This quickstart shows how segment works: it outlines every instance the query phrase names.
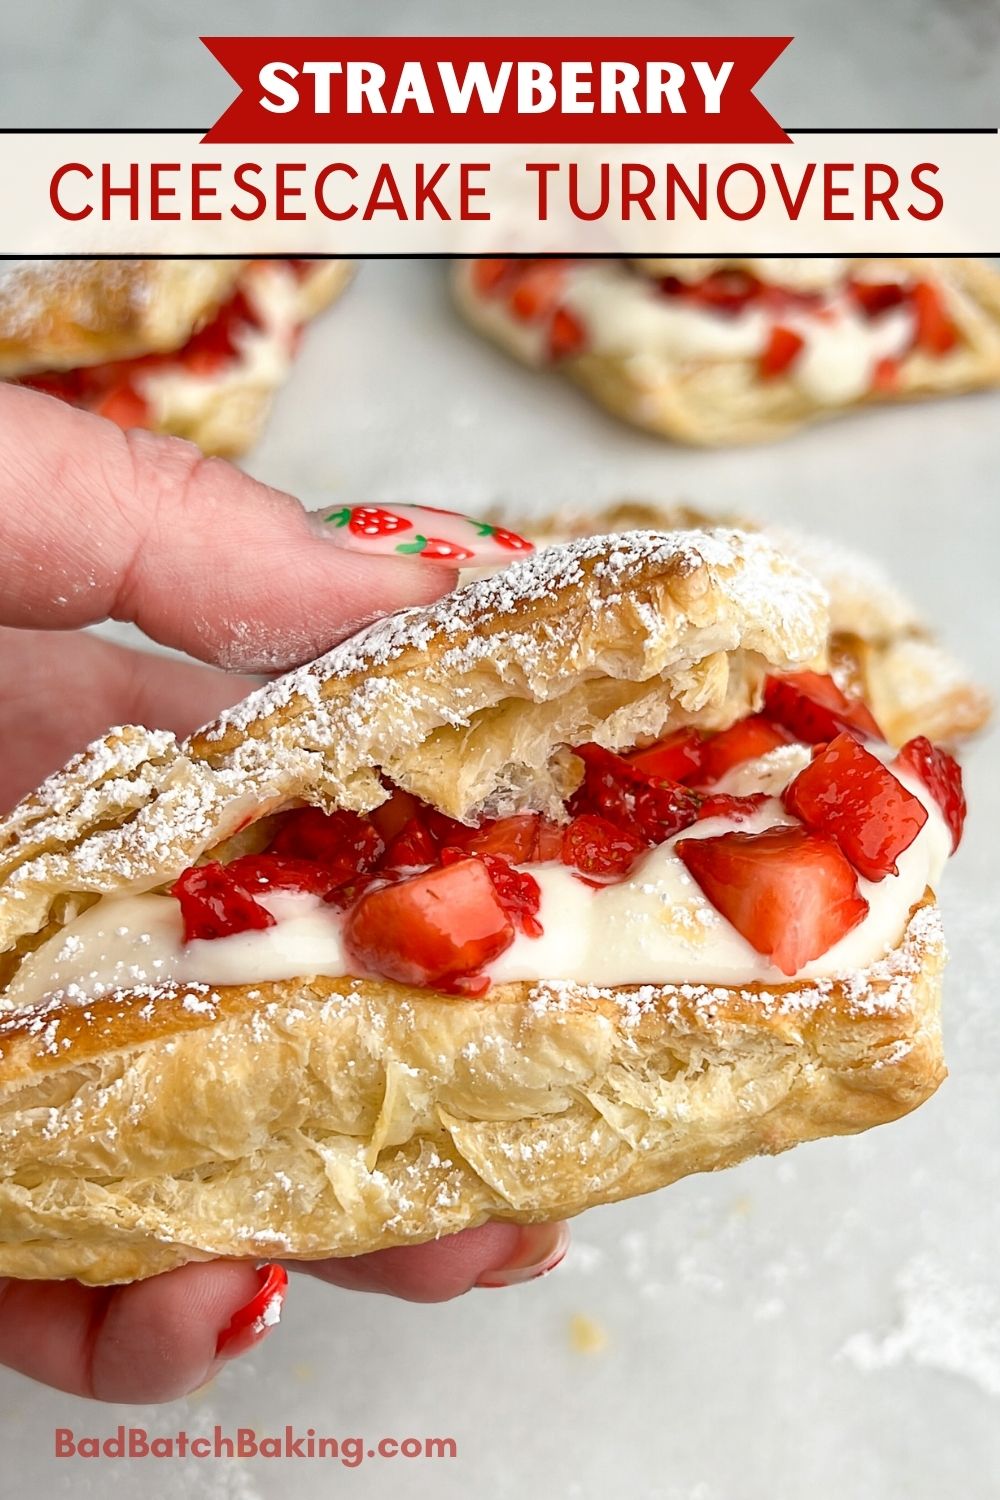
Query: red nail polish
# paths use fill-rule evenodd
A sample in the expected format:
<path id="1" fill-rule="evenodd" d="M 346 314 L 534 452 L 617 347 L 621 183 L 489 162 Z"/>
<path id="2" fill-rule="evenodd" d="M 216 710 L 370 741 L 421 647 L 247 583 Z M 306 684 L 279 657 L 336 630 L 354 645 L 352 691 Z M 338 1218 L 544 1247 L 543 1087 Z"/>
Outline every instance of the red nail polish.
<path id="1" fill-rule="evenodd" d="M 540 1278 L 557 1267 L 565 1257 L 570 1243 L 569 1227 L 564 1221 L 553 1224 L 523 1226 L 514 1256 L 506 1265 L 485 1272 L 474 1285 L 479 1288 L 496 1288 L 515 1285 Z"/>
<path id="2" fill-rule="evenodd" d="M 228 1325 L 219 1335 L 215 1357 L 227 1359 L 243 1354 L 259 1342 L 279 1320 L 288 1282 L 287 1273 L 282 1266 L 272 1263 L 259 1268 L 260 1285 L 254 1297 L 234 1313 Z"/>

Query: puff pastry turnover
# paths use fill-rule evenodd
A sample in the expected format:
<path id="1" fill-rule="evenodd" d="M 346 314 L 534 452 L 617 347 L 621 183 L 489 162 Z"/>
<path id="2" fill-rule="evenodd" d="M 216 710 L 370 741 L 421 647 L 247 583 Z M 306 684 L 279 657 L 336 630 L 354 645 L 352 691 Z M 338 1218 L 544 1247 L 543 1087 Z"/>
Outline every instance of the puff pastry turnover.
<path id="1" fill-rule="evenodd" d="M 671 979 L 632 972 L 620 983 L 551 971 L 518 978 L 509 958 L 557 936 L 561 915 L 545 881 L 571 881 L 575 901 L 606 900 L 561 863 L 536 865 L 547 937 L 517 936 L 486 987 L 424 984 L 323 964 L 217 984 L 158 963 L 127 903 L 154 902 L 176 928 L 172 884 L 276 850 L 301 854 L 286 832 L 356 813 L 366 829 L 404 798 L 440 843 L 529 827 L 558 851 L 591 784 L 574 747 L 592 746 L 598 791 L 619 785 L 601 769 L 635 746 L 720 746 L 777 681 L 808 683 L 827 666 L 828 606 L 824 588 L 761 536 L 721 529 L 587 538 L 547 549 L 430 606 L 390 618 L 258 693 L 186 742 L 131 727 L 109 733 L 17 806 L 0 827 L 0 1274 L 116 1283 L 212 1256 L 314 1258 L 427 1240 L 498 1216 L 528 1222 L 569 1214 L 819 1136 L 864 1130 L 920 1105 L 944 1077 L 938 1014 L 943 950 L 933 891 L 912 876 L 866 962 L 832 973 L 819 960 L 788 978 L 757 952 L 763 977 L 724 981 L 711 971 L 718 945 L 743 944 L 688 883 L 681 905 L 712 930 Z M 92 966 L 87 935 L 96 924 L 123 944 L 114 973 Z M 477 843 L 440 857 L 441 866 L 499 880 Z M 672 782 L 660 814 L 708 817 L 700 794 Z M 408 869 L 349 894 L 354 917 L 367 899 L 412 890 Z M 839 696 L 833 700 L 845 723 L 866 722 L 864 706 Z M 660 780 L 636 773 L 634 812 Z M 768 765 L 787 752 L 810 764 L 809 747 L 780 744 Z M 205 955 L 240 937 L 188 942 Z M 564 950 L 579 966 L 583 927 Z"/>
<path id="2" fill-rule="evenodd" d="M 799 261 L 774 258 L 753 260 L 543 261 L 480 260 L 456 263 L 453 282 L 458 305 L 470 323 L 523 361 L 539 367 L 554 366 L 626 421 L 681 442 L 708 446 L 774 440 L 813 420 L 857 406 L 972 390 L 1000 383 L 1000 275 L 985 263 L 964 259 Z"/>
<path id="3" fill-rule="evenodd" d="M 188 438 L 208 453 L 235 457 L 258 438 L 274 395 L 288 377 L 301 328 L 339 293 L 351 275 L 348 261 L 273 261 L 79 261 L 15 265 L 0 281 L 0 373 L 129 426 L 139 426 Z"/>

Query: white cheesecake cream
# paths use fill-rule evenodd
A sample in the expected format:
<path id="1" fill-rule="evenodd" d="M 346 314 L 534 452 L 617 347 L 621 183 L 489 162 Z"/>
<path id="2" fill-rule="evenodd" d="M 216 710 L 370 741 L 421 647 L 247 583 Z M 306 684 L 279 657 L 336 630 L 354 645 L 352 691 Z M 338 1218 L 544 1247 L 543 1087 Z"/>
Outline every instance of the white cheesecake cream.
<path id="1" fill-rule="evenodd" d="M 881 361 L 902 359 L 912 348 L 916 331 L 915 310 L 906 302 L 869 320 L 858 308 L 841 283 L 828 291 L 820 307 L 790 304 L 779 312 L 752 305 L 736 313 L 721 313 L 663 292 L 651 278 L 636 273 L 623 262 L 571 262 L 560 304 L 578 320 L 584 331 L 586 353 L 625 359 L 636 382 L 654 389 L 681 364 L 702 360 L 757 359 L 763 355 L 776 322 L 804 339 L 804 346 L 782 375 L 818 404 L 837 405 L 859 399 L 871 389 Z M 503 297 L 466 291 L 476 302 L 476 320 L 499 341 L 528 363 L 548 363 L 547 324 L 522 320 L 509 310 Z"/>
<path id="2" fill-rule="evenodd" d="M 521 936 L 486 970 L 493 981 L 561 980 L 602 985 L 645 983 L 787 984 L 790 980 L 754 949 L 707 900 L 674 851 L 678 839 L 710 837 L 738 828 L 749 833 L 792 821 L 777 796 L 810 758 L 809 748 L 791 744 L 733 769 L 716 788 L 739 795 L 764 790 L 770 800 L 741 823 L 719 818 L 701 820 L 640 858 L 625 881 L 595 890 L 559 862 L 524 866 L 541 887 L 541 938 Z M 5 994 L 6 1006 L 32 1005 L 55 993 L 80 1002 L 117 990 L 172 982 L 243 985 L 307 976 L 339 977 L 353 972 L 342 943 L 343 915 L 315 895 L 277 891 L 257 897 L 277 920 L 271 928 L 184 944 L 180 906 L 172 896 L 152 893 L 100 900 L 27 958 Z M 870 909 L 862 922 L 796 977 L 809 979 L 856 972 L 881 958 L 899 941 L 910 912 L 929 886 L 934 889 L 951 848 L 950 833 L 933 799 L 919 780 L 894 772 L 927 809 L 928 819 L 910 847 L 898 859 L 898 873 L 877 882 L 857 880 Z"/>

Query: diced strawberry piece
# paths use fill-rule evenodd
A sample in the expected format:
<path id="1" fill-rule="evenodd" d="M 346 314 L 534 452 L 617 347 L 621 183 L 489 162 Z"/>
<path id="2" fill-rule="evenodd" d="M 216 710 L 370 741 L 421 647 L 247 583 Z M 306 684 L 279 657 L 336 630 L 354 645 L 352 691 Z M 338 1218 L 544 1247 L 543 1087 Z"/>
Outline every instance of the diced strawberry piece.
<path id="1" fill-rule="evenodd" d="M 287 855 L 323 864 L 330 873 L 331 887 L 345 883 L 372 868 L 383 851 L 383 840 L 370 822 L 351 811 L 339 810 L 328 814 L 316 807 L 304 807 L 285 814 L 268 852 Z"/>
<path id="2" fill-rule="evenodd" d="M 760 792 L 744 795 L 736 795 L 720 793 L 710 793 L 702 798 L 698 816 L 699 821 L 713 817 L 722 817 L 740 822 L 759 811 L 769 799 L 768 794 Z"/>
<path id="3" fill-rule="evenodd" d="M 930 282 L 918 282 L 910 289 L 917 322 L 915 343 L 917 347 L 928 353 L 939 356 L 950 352 L 958 342 L 959 336 L 957 328 L 946 311 L 941 290 Z"/>
<path id="4" fill-rule="evenodd" d="M 257 902 L 245 886 L 220 863 L 213 862 L 185 870 L 173 885 L 171 892 L 179 902 L 183 919 L 185 943 L 200 939 L 216 939 L 249 930 L 263 929 L 275 925 L 275 918 Z"/>
<path id="5" fill-rule="evenodd" d="M 925 736 L 918 736 L 906 742 L 898 754 L 897 763 L 901 769 L 920 779 L 936 801 L 952 834 L 952 850 L 957 849 L 962 837 L 967 809 L 961 769 L 955 758 L 946 751 L 934 745 Z"/>
<path id="6" fill-rule="evenodd" d="M 788 369 L 805 346 L 805 339 L 792 329 L 776 323 L 771 330 L 767 344 L 759 360 L 759 373 L 762 379 L 776 378 Z"/>
<path id="7" fill-rule="evenodd" d="M 123 429 L 148 426 L 151 414 L 148 404 L 130 382 L 124 381 L 106 392 L 91 408 L 95 413 L 110 420 Z"/>
<path id="8" fill-rule="evenodd" d="M 779 677 L 768 677 L 765 682 L 763 714 L 788 729 L 794 737 L 808 743 L 816 743 L 832 739 L 844 729 L 863 737 L 885 738 L 865 703 L 860 698 L 847 698 L 831 677 L 808 670 Z"/>
<path id="9" fill-rule="evenodd" d="M 225 868 L 228 878 L 237 881 L 250 892 L 258 894 L 269 889 L 294 890 L 324 895 L 329 892 L 335 883 L 330 871 L 324 866 L 308 860 L 267 852 L 242 856 L 230 862 Z"/>
<path id="10" fill-rule="evenodd" d="M 706 839 L 682 839 L 673 847 L 707 898 L 756 950 L 788 976 L 796 975 L 806 963 L 822 955 L 865 918 L 869 906 L 858 890 L 856 873 L 835 843 L 798 826 L 778 826 L 759 833 L 733 832 Z"/>
<path id="11" fill-rule="evenodd" d="M 927 812 L 917 797 L 908 791 L 884 764 L 864 748 L 849 732 L 839 734 L 785 789 L 782 799 L 786 808 L 809 828 L 833 839 L 860 874 L 874 882 L 897 872 L 897 857 L 908 848 L 927 821 Z"/>
<path id="12" fill-rule="evenodd" d="M 856 281 L 849 284 L 849 293 L 858 308 L 866 318 L 873 319 L 885 312 L 903 304 L 907 296 L 906 289 L 898 283 L 893 282 L 881 283 L 862 281 Z"/>
<path id="13" fill-rule="evenodd" d="M 564 262 L 553 260 L 535 260 L 521 263 L 513 286 L 508 297 L 509 306 L 514 315 L 522 321 L 532 322 L 540 320 L 556 309 L 565 283 Z"/>
<path id="14" fill-rule="evenodd" d="M 507 258 L 489 258 L 483 257 L 472 261 L 470 268 L 470 275 L 474 289 L 481 295 L 487 296 L 495 293 L 517 262 Z"/>
<path id="15" fill-rule="evenodd" d="M 584 760 L 586 769 L 584 785 L 572 797 L 570 807 L 571 813 L 596 812 L 617 826 L 641 838 L 648 844 L 659 843 L 691 824 L 697 816 L 699 801 L 697 795 L 678 783 L 657 780 L 636 768 L 623 757 L 593 743 L 574 748 L 574 753 Z"/>
<path id="16" fill-rule="evenodd" d="M 781 726 L 762 714 L 752 714 L 705 740 L 701 748 L 702 769 L 698 784 L 708 786 L 717 781 L 735 766 L 762 756 L 791 741 L 792 736 Z"/>
<path id="17" fill-rule="evenodd" d="M 701 768 L 702 735 L 692 727 L 683 727 L 646 748 L 629 753 L 625 758 L 630 765 L 646 774 L 655 778 L 683 782 L 695 779 Z"/>
<path id="18" fill-rule="evenodd" d="M 438 846 L 422 822 L 415 818 L 410 820 L 388 845 L 379 863 L 379 870 L 424 868 L 437 862 Z"/>
<path id="19" fill-rule="evenodd" d="M 899 388 L 901 371 L 901 362 L 897 359 L 887 356 L 876 361 L 872 376 L 872 390 L 886 392 L 893 392 Z"/>
<path id="20" fill-rule="evenodd" d="M 565 308 L 559 307 L 554 310 L 549 330 L 548 343 L 549 357 L 553 360 L 567 358 L 580 353 L 584 348 L 586 341 L 586 334 L 582 322 Z"/>
<path id="21" fill-rule="evenodd" d="M 494 820 L 486 820 L 464 840 L 463 847 L 469 852 L 498 855 L 515 864 L 529 862 L 535 853 L 540 818 L 538 814 L 525 813 Z"/>
<path id="22" fill-rule="evenodd" d="M 689 297 L 703 306 L 717 312 L 733 315 L 741 312 L 761 295 L 762 285 L 757 279 L 741 269 L 721 269 L 711 273 L 701 281 L 688 284 L 686 290 Z"/>
<path id="23" fill-rule="evenodd" d="M 238 341 L 242 332 L 259 326 L 259 319 L 251 303 L 242 290 L 237 290 L 231 298 L 219 307 L 213 318 L 192 336 L 175 357 L 193 373 L 212 374 L 223 365 L 234 358 L 238 351 Z"/>
<path id="24" fill-rule="evenodd" d="M 588 875 L 625 876 L 647 846 L 643 840 L 596 814 L 581 814 L 573 819 L 563 833 L 561 854 L 562 862 Z"/>
<path id="25" fill-rule="evenodd" d="M 541 817 L 539 825 L 535 856 L 535 860 L 539 862 L 546 862 L 559 860 L 562 856 L 564 833 L 564 827 Z"/>
<path id="26" fill-rule="evenodd" d="M 541 890 L 536 879 L 525 871 L 514 869 L 505 858 L 487 853 L 478 855 L 484 862 L 502 906 L 516 927 L 528 937 L 535 938 L 542 936 L 543 929 L 537 917 L 541 902 Z"/>
<path id="27" fill-rule="evenodd" d="M 483 861 L 475 858 L 464 859 L 364 894 L 348 916 L 344 928 L 345 948 L 363 972 L 375 973 L 404 984 L 450 988 L 466 977 L 478 974 L 513 943 L 515 930 Z"/>
<path id="28" fill-rule="evenodd" d="M 475 828 L 458 821 L 430 806 L 426 806 L 421 809 L 421 819 L 441 846 L 464 847 L 465 841 L 476 832 Z"/>
<path id="29" fill-rule="evenodd" d="M 397 787 L 393 787 L 389 799 L 374 809 L 367 815 L 386 845 L 409 823 L 415 819 L 421 820 L 421 805 L 417 798 Z"/>

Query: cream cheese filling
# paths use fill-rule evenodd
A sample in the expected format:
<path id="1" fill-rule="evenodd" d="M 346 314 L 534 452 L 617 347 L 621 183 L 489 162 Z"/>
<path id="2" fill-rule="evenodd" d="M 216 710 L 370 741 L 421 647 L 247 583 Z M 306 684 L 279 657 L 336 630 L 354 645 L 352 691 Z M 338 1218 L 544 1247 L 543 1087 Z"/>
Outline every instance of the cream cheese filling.
<path id="1" fill-rule="evenodd" d="M 241 287 L 259 322 L 240 330 L 235 337 L 235 355 L 210 374 L 199 374 L 181 367 L 150 372 L 136 377 L 136 387 L 148 404 L 154 420 L 165 425 L 200 415 L 208 399 L 215 399 L 232 389 L 255 388 L 267 393 L 285 383 L 293 361 L 296 335 L 302 323 L 300 287 L 292 269 L 279 263 L 256 265 L 244 279 Z"/>
<path id="2" fill-rule="evenodd" d="M 861 313 L 842 286 L 830 293 L 820 308 L 790 306 L 779 313 L 752 305 L 737 313 L 720 313 L 663 294 L 654 282 L 620 262 L 570 263 L 561 303 L 584 327 L 586 353 L 625 359 L 637 383 L 654 388 L 671 374 L 678 363 L 701 360 L 756 359 L 763 355 L 776 322 L 801 336 L 805 346 L 781 375 L 820 405 L 836 405 L 858 399 L 871 389 L 880 361 L 902 359 L 912 347 L 916 331 L 915 311 L 907 302 L 870 320 Z M 513 352 L 530 363 L 549 363 L 546 324 L 519 320 L 500 297 L 475 293 L 470 286 L 466 294 L 475 298 L 477 321 Z"/>
<path id="3" fill-rule="evenodd" d="M 678 839 L 709 837 L 738 828 L 749 833 L 792 820 L 777 799 L 782 789 L 810 759 L 809 747 L 789 745 L 735 768 L 717 786 L 738 795 L 765 790 L 770 800 L 741 824 L 718 818 L 702 820 L 644 855 L 624 882 L 594 890 L 559 863 L 525 866 L 541 887 L 541 938 L 520 936 L 486 971 L 494 982 L 560 980 L 606 986 L 640 983 L 788 984 L 789 978 L 763 958 L 708 901 L 675 852 Z M 82 1003 L 113 991 L 170 982 L 243 985 L 314 976 L 342 977 L 353 972 L 342 942 L 343 915 L 315 895 L 276 890 L 258 898 L 277 920 L 272 928 L 184 944 L 180 905 L 169 895 L 150 893 L 103 898 L 28 957 L 3 996 L 3 1008 L 29 1006 L 55 993 Z M 929 812 L 925 826 L 898 861 L 898 873 L 875 883 L 859 877 L 858 885 L 870 908 L 864 920 L 823 955 L 807 964 L 795 978 L 811 979 L 856 973 L 884 956 L 900 940 L 909 914 L 929 886 L 934 890 L 951 847 L 950 833 L 933 799 L 918 779 L 893 771 Z M 888 762 L 894 751 L 870 747 Z"/>

